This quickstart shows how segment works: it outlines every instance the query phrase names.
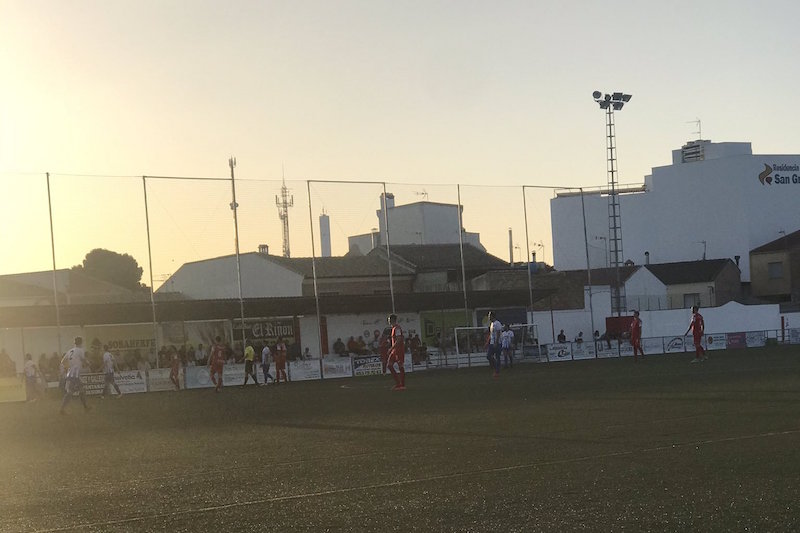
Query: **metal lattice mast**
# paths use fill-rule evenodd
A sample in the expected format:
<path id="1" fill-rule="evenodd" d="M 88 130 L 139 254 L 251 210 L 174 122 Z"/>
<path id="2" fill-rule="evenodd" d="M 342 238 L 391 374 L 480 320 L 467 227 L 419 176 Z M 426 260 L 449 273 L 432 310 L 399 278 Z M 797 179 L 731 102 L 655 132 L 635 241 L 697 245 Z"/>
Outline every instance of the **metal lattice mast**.
<path id="1" fill-rule="evenodd" d="M 281 192 L 280 196 L 276 195 L 276 205 L 278 208 L 279 217 L 282 222 L 283 232 L 283 257 L 290 257 L 289 219 L 288 213 L 288 209 L 293 207 L 293 195 L 289 195 L 289 190 L 286 186 L 284 176 L 282 183 Z"/>
<path id="2" fill-rule="evenodd" d="M 617 159 L 615 136 L 614 111 L 621 110 L 625 104 L 631 99 L 631 95 L 616 92 L 604 95 L 598 91 L 594 91 L 593 97 L 600 107 L 606 111 L 606 131 L 608 198 L 609 235 L 608 240 L 610 260 L 610 264 L 615 270 L 616 283 L 612 287 L 612 312 L 619 316 L 626 310 L 625 297 L 620 275 L 620 268 L 624 262 L 624 258 L 622 246 L 622 233 L 621 212 L 618 192 Z"/>

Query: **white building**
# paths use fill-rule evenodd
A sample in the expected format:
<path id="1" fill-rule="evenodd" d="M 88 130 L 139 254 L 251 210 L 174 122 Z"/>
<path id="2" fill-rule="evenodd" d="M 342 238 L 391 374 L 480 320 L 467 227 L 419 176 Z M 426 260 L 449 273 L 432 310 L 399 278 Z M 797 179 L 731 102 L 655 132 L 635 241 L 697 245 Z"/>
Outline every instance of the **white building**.
<path id="1" fill-rule="evenodd" d="M 389 226 L 389 245 L 413 245 L 452 244 L 459 243 L 459 205 L 425 201 L 395 206 L 393 194 L 387 192 L 387 215 Z M 381 207 L 376 212 L 378 227 L 377 232 L 348 237 L 349 251 L 357 248 L 363 255 L 386 242 L 386 225 L 382 207 L 383 194 L 381 197 Z M 480 242 L 480 234 L 463 231 L 462 235 L 463 243 L 472 245 L 482 251 L 487 251 Z"/>
<path id="2" fill-rule="evenodd" d="M 652 264 L 710 258 L 729 258 L 737 262 L 742 274 L 742 281 L 750 281 L 749 251 L 800 228 L 800 155 L 753 155 L 750 143 L 715 143 L 703 140 L 691 142 L 673 153 L 673 164 L 654 168 L 651 175 L 645 177 L 644 187 L 622 188 L 619 198 L 621 211 L 623 260 L 644 264 L 646 251 Z M 560 271 L 587 268 L 580 194 L 559 193 L 551 202 L 551 217 L 555 268 Z M 590 261 L 592 268 L 608 265 L 608 198 L 605 191 L 584 192 Z"/>

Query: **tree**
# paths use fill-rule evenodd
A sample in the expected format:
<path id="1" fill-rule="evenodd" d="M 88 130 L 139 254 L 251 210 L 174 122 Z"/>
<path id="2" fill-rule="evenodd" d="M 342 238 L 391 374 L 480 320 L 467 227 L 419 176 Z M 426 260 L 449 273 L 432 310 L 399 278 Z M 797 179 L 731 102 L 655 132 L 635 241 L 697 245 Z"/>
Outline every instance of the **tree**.
<path id="1" fill-rule="evenodd" d="M 133 290 L 138 290 L 144 286 L 140 283 L 143 271 L 136 260 L 128 254 L 120 254 L 109 250 L 97 248 L 91 251 L 86 255 L 81 265 L 73 266 L 74 270 L 104 281 Z"/>

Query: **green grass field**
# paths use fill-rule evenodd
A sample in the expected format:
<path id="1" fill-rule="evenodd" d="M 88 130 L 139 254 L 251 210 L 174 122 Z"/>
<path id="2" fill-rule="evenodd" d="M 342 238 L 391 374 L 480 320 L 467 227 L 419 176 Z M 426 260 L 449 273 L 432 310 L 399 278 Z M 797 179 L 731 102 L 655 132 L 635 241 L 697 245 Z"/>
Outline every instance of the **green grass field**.
<path id="1" fill-rule="evenodd" d="M 391 378 L 381 377 L 294 383 L 277 387 L 191 391 L 131 395 L 118 400 L 90 399 L 93 410 L 85 414 L 78 401 L 71 403 L 69 416 L 59 416 L 56 396 L 31 404 L 0 404 L 0 477 L 0 531 L 708 531 L 798 531 L 800 525 L 800 353 L 796 346 L 710 353 L 710 361 L 689 365 L 690 355 L 654 356 L 638 364 L 629 359 L 519 365 L 493 381 L 487 368 L 410 373 L 407 392 L 389 392 Z"/>

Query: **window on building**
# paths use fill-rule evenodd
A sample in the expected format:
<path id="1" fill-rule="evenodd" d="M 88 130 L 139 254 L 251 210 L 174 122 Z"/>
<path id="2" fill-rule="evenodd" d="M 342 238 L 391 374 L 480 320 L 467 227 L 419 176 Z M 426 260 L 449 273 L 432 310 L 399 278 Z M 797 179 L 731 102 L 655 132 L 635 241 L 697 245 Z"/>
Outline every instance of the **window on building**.
<path id="1" fill-rule="evenodd" d="M 683 296 L 684 301 L 683 308 L 690 308 L 696 305 L 700 305 L 700 293 L 688 293 Z"/>
<path id="2" fill-rule="evenodd" d="M 768 265 L 768 275 L 769 279 L 783 279 L 783 262 L 769 262 Z"/>

